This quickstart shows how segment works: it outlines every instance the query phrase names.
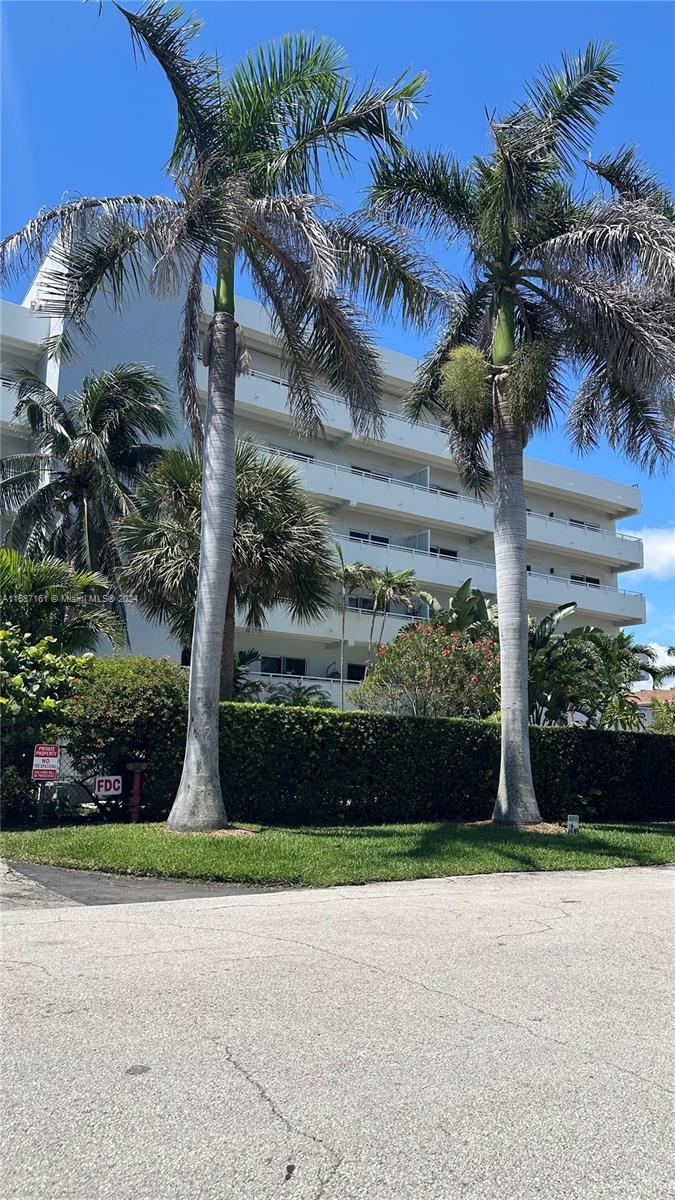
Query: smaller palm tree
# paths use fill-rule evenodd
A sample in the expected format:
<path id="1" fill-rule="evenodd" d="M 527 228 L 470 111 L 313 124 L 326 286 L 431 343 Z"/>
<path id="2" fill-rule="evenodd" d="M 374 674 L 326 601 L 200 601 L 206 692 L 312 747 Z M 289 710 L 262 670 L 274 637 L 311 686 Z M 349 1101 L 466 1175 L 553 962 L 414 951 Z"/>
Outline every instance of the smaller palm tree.
<path id="1" fill-rule="evenodd" d="M 119 647 L 125 643 L 124 627 L 116 616 L 113 607 L 103 602 L 109 585 L 104 577 L 94 572 L 76 570 L 69 564 L 48 555 L 39 562 L 30 561 L 14 549 L 0 548 L 0 616 L 3 626 L 17 626 L 23 634 L 30 633 L 36 643 L 46 636 L 54 637 L 60 652 L 76 654 L 96 650 L 101 638 L 106 638 L 112 646 Z"/>
<path id="2" fill-rule="evenodd" d="M 239 440 L 236 445 L 236 509 L 231 574 L 221 658 L 221 699 L 232 699 L 236 608 L 243 609 L 247 627 L 257 630 L 265 625 L 269 608 L 287 603 L 294 621 L 318 620 L 329 607 L 333 569 L 329 530 L 323 514 L 305 493 L 294 466 L 277 455 L 265 453 L 250 440 Z M 118 548 L 126 561 L 119 580 L 141 610 L 151 620 L 166 621 L 173 636 L 186 648 L 191 644 L 199 567 L 200 531 L 201 461 L 197 451 L 166 450 L 137 488 L 134 513 L 121 522 L 116 533 Z"/>
<path id="3" fill-rule="evenodd" d="M 28 371 L 17 376 L 18 400 L 13 419 L 29 433 L 36 450 L 1 460 L 0 506 L 14 515 L 6 538 L 9 545 L 33 559 L 48 554 L 69 563 L 78 571 L 100 572 L 113 586 L 120 561 L 113 535 L 113 524 L 133 511 L 132 487 L 162 451 L 147 438 L 163 438 L 173 430 L 169 392 L 150 366 L 122 363 L 100 374 L 87 374 L 79 391 L 61 399 L 36 376 Z"/>
<path id="4" fill-rule="evenodd" d="M 345 667 L 346 617 L 348 603 L 348 599 L 356 590 L 370 590 L 371 583 L 374 575 L 373 569 L 360 561 L 345 563 L 341 544 L 336 541 L 335 547 L 338 558 L 338 565 L 335 569 L 334 577 L 340 589 L 340 593 L 336 606 L 341 614 L 340 669 L 340 682 L 341 706 L 344 710 L 345 693 L 344 684 Z"/>
<path id="5" fill-rule="evenodd" d="M 288 683 L 276 687 L 274 691 L 268 698 L 269 704 L 286 705 L 297 707 L 335 708 L 334 704 L 327 693 L 317 684 Z"/>
<path id="6" fill-rule="evenodd" d="M 372 651 L 375 622 L 378 613 L 382 613 L 382 618 L 379 641 L 383 640 L 387 615 L 393 604 L 403 604 L 410 613 L 413 608 L 413 602 L 418 595 L 416 576 L 412 568 L 396 572 L 385 568 L 380 572 L 372 573 L 369 585 L 373 595 L 373 614 L 371 622 L 369 641 L 369 652 Z"/>

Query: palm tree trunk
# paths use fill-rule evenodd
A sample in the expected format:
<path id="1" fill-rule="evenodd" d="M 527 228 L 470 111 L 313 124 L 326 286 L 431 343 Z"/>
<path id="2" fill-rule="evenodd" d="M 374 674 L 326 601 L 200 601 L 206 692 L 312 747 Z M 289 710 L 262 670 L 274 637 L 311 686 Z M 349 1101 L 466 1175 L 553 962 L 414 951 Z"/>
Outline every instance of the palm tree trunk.
<path id="1" fill-rule="evenodd" d="M 504 398 L 505 375 L 494 379 L 493 455 L 494 459 L 494 538 L 500 650 L 501 702 L 501 761 L 498 793 L 492 819 L 499 824 L 535 824 L 541 821 L 532 780 L 529 745 L 528 692 L 527 551 L 527 523 L 523 481 L 523 430 L 509 419 Z"/>
<path id="2" fill-rule="evenodd" d="M 234 644 L 235 638 L 236 604 L 234 581 L 230 576 L 226 610 L 220 667 L 220 701 L 229 701 L 233 700 L 234 682 Z"/>
<path id="3" fill-rule="evenodd" d="M 234 419 L 236 334 L 234 316 L 234 271 L 232 262 L 220 265 L 210 340 L 207 413 L 204 431 L 200 559 L 191 662 L 187 738 L 183 770 L 178 792 L 167 823 L 171 830 L 190 832 L 220 828 L 227 824 L 227 818 L 222 796 L 219 769 L 219 713 L 220 667 L 230 575 L 236 489 Z"/>
<path id="4" fill-rule="evenodd" d="M 385 628 L 386 618 L 388 610 L 386 604 L 383 609 L 383 614 L 381 627 L 380 634 L 379 643 L 382 644 L 383 642 Z"/>
<path id="5" fill-rule="evenodd" d="M 345 695 L 344 678 L 345 652 L 345 637 L 347 590 L 343 582 L 342 591 L 341 639 L 340 646 L 340 681 L 341 709 L 344 710 Z"/>

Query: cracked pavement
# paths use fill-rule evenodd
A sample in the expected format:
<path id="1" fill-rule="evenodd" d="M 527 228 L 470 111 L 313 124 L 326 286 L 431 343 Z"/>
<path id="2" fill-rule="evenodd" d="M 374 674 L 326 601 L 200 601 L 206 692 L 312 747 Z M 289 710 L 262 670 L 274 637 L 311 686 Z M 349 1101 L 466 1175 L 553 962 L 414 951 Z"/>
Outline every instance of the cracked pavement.
<path id="1" fill-rule="evenodd" d="M 671 1142 L 674 1105 L 672 944 L 675 871 L 667 867 L 632 870 L 499 875 L 88 907 L 50 896 L 3 915 L 3 1200 L 269 1200 L 558 1200 L 661 1200 L 675 1195 Z"/>

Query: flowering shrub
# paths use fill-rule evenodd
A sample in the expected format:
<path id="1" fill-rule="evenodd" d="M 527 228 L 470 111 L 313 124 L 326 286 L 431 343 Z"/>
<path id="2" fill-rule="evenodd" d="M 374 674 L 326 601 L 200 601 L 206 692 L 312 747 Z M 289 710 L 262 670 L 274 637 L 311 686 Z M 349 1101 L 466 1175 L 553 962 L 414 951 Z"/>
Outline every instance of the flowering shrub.
<path id="1" fill-rule="evenodd" d="M 404 627 L 390 644 L 378 647 L 366 679 L 350 696 L 351 703 L 365 711 L 433 717 L 457 716 L 483 718 L 488 716 L 499 707 L 499 651 L 490 631 L 481 632 L 480 628 L 469 631 L 450 631 L 440 622 L 419 622 Z"/>

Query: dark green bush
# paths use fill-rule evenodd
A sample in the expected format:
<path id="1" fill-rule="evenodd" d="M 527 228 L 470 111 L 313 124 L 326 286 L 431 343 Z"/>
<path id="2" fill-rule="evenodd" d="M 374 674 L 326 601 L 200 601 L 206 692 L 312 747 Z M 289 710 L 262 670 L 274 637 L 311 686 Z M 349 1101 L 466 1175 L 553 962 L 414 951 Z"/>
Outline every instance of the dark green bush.
<path id="1" fill-rule="evenodd" d="M 490 817 L 499 775 L 499 727 L 491 723 L 459 719 L 448 720 L 270 708 L 264 705 L 223 705 L 221 720 L 221 775 L 226 803 L 233 818 L 277 824 L 403 822 L 421 820 L 478 820 Z M 626 821 L 675 819 L 675 738 L 650 738 L 646 734 L 533 727 L 531 733 L 534 778 L 543 819 L 555 822 L 571 810 L 588 819 Z"/>
<path id="2" fill-rule="evenodd" d="M 166 815 L 176 791 L 184 753 L 187 709 L 187 672 L 172 660 L 131 657 L 118 659 L 92 659 L 84 680 L 76 689 L 67 706 L 69 729 L 66 735 L 70 753 L 80 778 L 97 774 L 121 774 L 123 778 L 123 795 L 129 795 L 131 780 L 125 764 L 140 759 L 149 765 L 143 780 L 143 805 L 145 818 L 150 819 Z"/>
<path id="3" fill-rule="evenodd" d="M 285 825 L 486 819 L 491 813 L 499 771 L 499 727 L 488 722 L 401 717 L 257 704 L 224 704 L 221 716 L 221 769 L 224 797 L 231 818 Z M 82 773 L 116 773 L 129 759 L 144 758 L 149 768 L 144 778 L 145 816 L 166 816 L 179 781 L 184 747 L 187 696 L 186 673 L 169 660 L 135 659 L 93 661 L 86 683 L 69 706 L 71 723 L 70 750 Z M 626 821 L 675 819 L 675 738 L 634 733 L 532 727 L 531 731 L 533 770 L 543 819 L 556 820 L 571 810 L 587 819 Z"/>

